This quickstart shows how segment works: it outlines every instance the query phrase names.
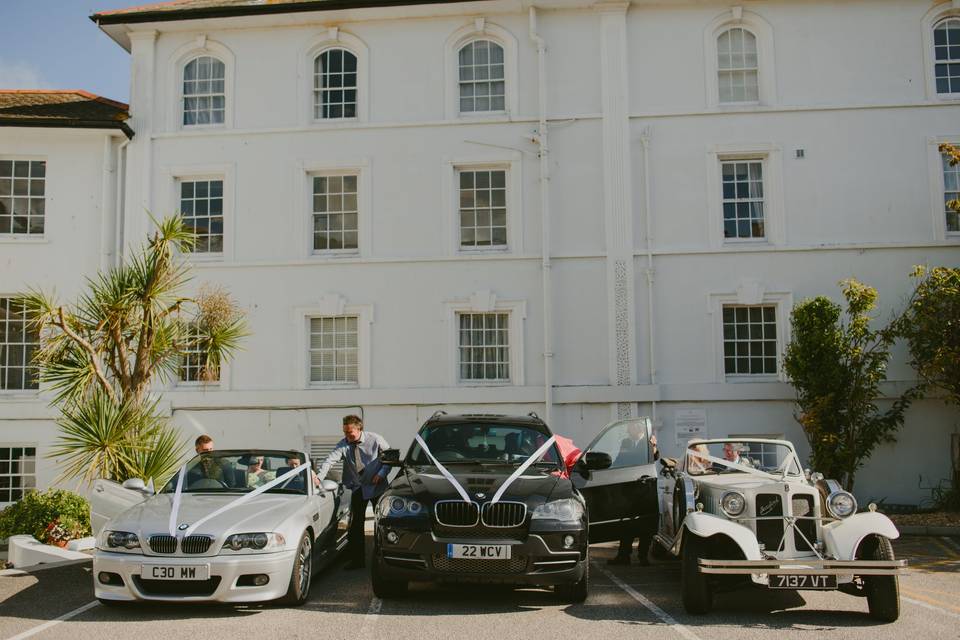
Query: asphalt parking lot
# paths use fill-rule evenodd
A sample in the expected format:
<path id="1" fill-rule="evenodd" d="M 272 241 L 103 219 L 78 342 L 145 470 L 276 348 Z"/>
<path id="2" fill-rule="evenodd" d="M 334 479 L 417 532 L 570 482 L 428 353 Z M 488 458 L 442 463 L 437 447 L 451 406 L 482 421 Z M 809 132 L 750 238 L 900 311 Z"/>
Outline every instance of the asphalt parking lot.
<path id="1" fill-rule="evenodd" d="M 27 574 L 0 577 L 0 639 L 38 638 L 168 640 L 312 638 L 538 638 L 606 639 L 617 637 L 699 640 L 832 637 L 877 640 L 883 638 L 960 638 L 960 538 L 905 537 L 894 544 L 898 556 L 910 559 L 910 573 L 901 579 L 902 612 L 899 622 L 880 625 L 867 616 L 865 600 L 833 592 L 771 592 L 753 589 L 717 595 L 714 613 L 699 617 L 685 615 L 680 600 L 679 569 L 677 563 L 607 568 L 604 561 L 615 552 L 611 545 L 592 546 L 593 566 L 591 595 L 583 605 L 557 605 L 550 592 L 541 590 L 511 590 L 473 586 L 457 587 L 413 586 L 410 597 L 382 602 L 373 596 L 365 571 L 343 571 L 338 563 L 316 576 L 308 604 L 298 609 L 263 606 L 223 606 L 141 605 L 114 610 L 102 607 L 93 599 L 90 563 L 51 568 Z"/>

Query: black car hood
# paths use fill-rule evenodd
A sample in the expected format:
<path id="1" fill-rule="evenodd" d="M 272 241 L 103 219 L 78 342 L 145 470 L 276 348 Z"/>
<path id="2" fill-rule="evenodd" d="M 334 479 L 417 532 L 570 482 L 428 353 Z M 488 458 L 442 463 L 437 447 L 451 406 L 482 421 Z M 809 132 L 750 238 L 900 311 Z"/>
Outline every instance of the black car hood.
<path id="1" fill-rule="evenodd" d="M 429 504 L 439 500 L 463 499 L 455 488 L 434 466 L 411 466 L 404 469 L 391 484 L 389 493 L 415 496 L 419 501 Z M 555 472 L 551 473 L 542 469 L 528 468 L 523 474 L 513 481 L 500 500 L 513 500 L 531 503 L 541 503 L 547 500 L 568 497 L 573 493 L 572 485 L 568 479 L 562 478 Z M 468 493 L 471 500 L 479 502 L 489 501 L 505 481 L 517 468 L 512 465 L 483 466 L 479 465 L 452 465 L 446 468 Z M 476 494 L 485 494 L 481 498 Z"/>

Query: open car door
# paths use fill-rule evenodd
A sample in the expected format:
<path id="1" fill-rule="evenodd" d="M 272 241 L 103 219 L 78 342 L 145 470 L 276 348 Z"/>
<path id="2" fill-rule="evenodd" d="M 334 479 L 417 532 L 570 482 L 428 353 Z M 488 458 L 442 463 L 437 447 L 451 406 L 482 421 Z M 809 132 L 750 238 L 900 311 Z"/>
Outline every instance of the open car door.
<path id="1" fill-rule="evenodd" d="M 580 462 L 574 468 L 571 479 L 586 499 L 589 518 L 589 542 L 594 543 L 621 539 L 627 537 L 651 537 L 655 531 L 658 513 L 656 475 L 650 436 L 652 432 L 651 421 L 646 417 L 612 422 L 604 428 L 585 450 Z M 582 461 L 590 451 L 608 454 L 613 462 L 608 469 L 588 470 Z"/>
<path id="2" fill-rule="evenodd" d="M 97 479 L 94 483 L 90 499 L 91 518 L 91 527 L 94 537 L 98 534 L 106 522 L 130 507 L 143 501 L 152 495 L 152 491 L 124 488 L 121 484 L 111 480 Z"/>

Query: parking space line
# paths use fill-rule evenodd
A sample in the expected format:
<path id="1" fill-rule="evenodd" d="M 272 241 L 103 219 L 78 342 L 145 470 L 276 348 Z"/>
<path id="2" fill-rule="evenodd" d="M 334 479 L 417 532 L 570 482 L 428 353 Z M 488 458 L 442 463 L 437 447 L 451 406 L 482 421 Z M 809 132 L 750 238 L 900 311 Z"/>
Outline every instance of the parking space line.
<path id="1" fill-rule="evenodd" d="M 953 612 L 931 603 L 915 599 L 913 598 L 924 598 L 918 594 L 910 594 L 915 597 L 908 597 L 901 594 L 901 599 L 904 601 L 917 606 L 938 612 L 942 614 L 953 618 L 960 619 L 960 614 Z"/>
<path id="2" fill-rule="evenodd" d="M 941 540 L 954 551 L 954 553 L 960 556 L 960 543 L 948 536 L 942 536 Z"/>
<path id="3" fill-rule="evenodd" d="M 684 626 L 678 623 L 675 619 L 662 609 L 643 595 L 621 580 L 615 575 L 606 569 L 595 566 L 593 567 L 597 568 L 615 584 L 634 599 L 652 612 L 664 623 L 670 627 L 680 635 L 689 640 L 702 640 Z"/>
<path id="4" fill-rule="evenodd" d="M 90 609 L 99 605 L 99 601 L 93 601 L 58 617 L 54 619 L 32 628 L 6 640 L 21 640 L 34 635 L 72 618 Z"/>
<path id="5" fill-rule="evenodd" d="M 364 617 L 358 637 L 362 638 L 371 636 L 372 630 L 380 613 L 382 606 L 382 600 L 374 595 Z"/>

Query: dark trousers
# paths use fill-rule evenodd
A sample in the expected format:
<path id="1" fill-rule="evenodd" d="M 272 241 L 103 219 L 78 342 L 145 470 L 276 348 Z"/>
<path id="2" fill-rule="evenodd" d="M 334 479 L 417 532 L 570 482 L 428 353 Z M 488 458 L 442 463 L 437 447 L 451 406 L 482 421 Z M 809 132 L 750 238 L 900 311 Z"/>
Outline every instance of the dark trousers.
<path id="1" fill-rule="evenodd" d="M 364 529 L 366 508 L 369 500 L 364 498 L 360 488 L 352 492 L 351 501 L 351 525 L 348 533 L 347 556 L 349 560 L 355 562 L 363 564 L 365 560 L 365 534 Z"/>

